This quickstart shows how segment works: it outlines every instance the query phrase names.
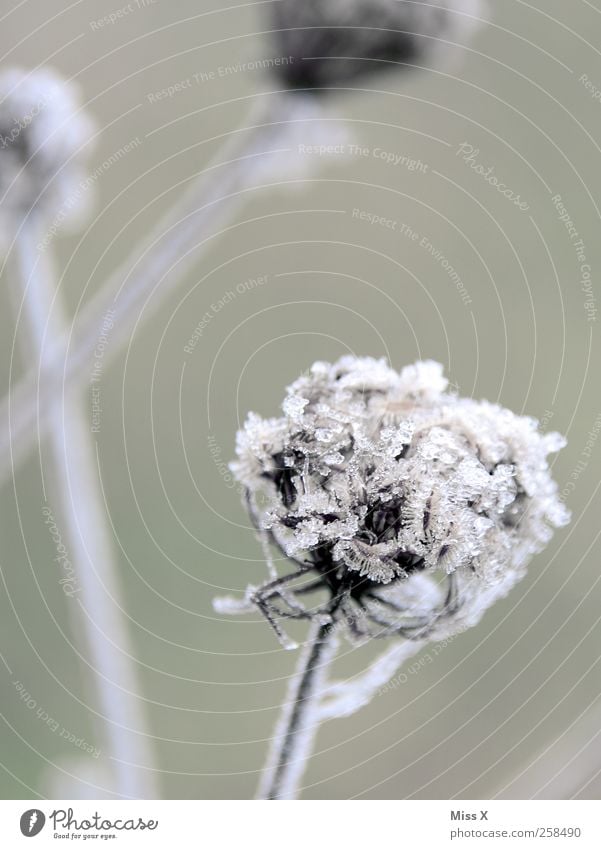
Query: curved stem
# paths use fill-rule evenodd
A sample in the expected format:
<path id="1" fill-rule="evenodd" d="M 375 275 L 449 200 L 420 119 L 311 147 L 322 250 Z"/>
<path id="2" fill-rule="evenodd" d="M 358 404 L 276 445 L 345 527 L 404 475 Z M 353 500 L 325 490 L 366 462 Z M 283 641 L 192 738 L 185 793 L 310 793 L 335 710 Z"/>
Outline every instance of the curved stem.
<path id="1" fill-rule="evenodd" d="M 378 692 L 388 687 L 395 688 L 395 684 L 392 679 L 404 662 L 426 645 L 428 641 L 406 641 L 395 644 L 383 652 L 370 666 L 367 671 L 347 681 L 332 682 L 323 690 L 317 714 L 319 721 L 351 716 L 369 703 Z"/>
<path id="2" fill-rule="evenodd" d="M 337 644 L 335 624 L 314 624 L 289 687 L 287 699 L 273 738 L 270 751 L 259 789 L 258 798 L 272 800 L 297 798 L 300 781 L 309 760 L 319 726 L 318 705 L 327 670 L 335 655 Z"/>
<path id="3" fill-rule="evenodd" d="M 136 687 L 137 672 L 130 646 L 127 625 L 120 603 L 120 584 L 99 474 L 97 453 L 84 412 L 80 393 L 68 386 L 62 395 L 56 395 L 49 411 L 50 443 L 50 476 L 51 498 L 56 500 L 57 518 L 64 530 L 68 553 L 75 569 L 70 584 L 69 612 L 73 615 L 76 634 L 84 632 L 91 660 L 80 655 L 92 673 L 98 708 L 96 716 L 103 720 L 102 734 L 115 779 L 115 791 L 121 796 L 133 798 L 155 798 L 156 792 L 153 777 L 152 754 Z M 53 269 L 47 254 L 40 253 L 36 248 L 40 234 L 40 224 L 32 213 L 23 224 L 16 239 L 17 274 L 22 286 L 21 312 L 28 332 L 25 352 L 41 369 L 45 362 L 48 342 L 63 332 L 67 321 L 62 299 L 55 285 Z M 54 514 L 47 496 L 42 467 L 42 497 L 47 517 Z"/>

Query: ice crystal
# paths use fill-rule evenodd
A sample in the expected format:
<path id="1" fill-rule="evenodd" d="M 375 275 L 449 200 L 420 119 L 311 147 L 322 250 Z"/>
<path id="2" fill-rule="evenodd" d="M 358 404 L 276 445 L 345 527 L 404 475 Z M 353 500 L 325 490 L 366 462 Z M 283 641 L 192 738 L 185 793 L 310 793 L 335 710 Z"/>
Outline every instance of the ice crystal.
<path id="1" fill-rule="evenodd" d="M 248 592 L 245 606 L 256 604 L 283 638 L 280 619 L 325 617 L 345 625 L 348 633 L 359 639 L 400 635 L 414 640 L 448 636 L 477 623 L 485 610 L 523 578 L 529 560 L 547 545 L 554 529 L 570 520 L 550 473 L 547 457 L 566 443 L 559 434 L 542 434 L 535 419 L 516 415 L 496 404 L 464 398 L 450 392 L 440 364 L 421 361 L 397 373 L 383 360 L 347 356 L 332 364 L 319 362 L 288 388 L 281 418 L 264 419 L 252 413 L 237 438 L 237 460 L 231 468 L 246 490 L 248 507 L 258 530 L 294 564 L 297 571 Z M 305 604 L 318 592 L 326 592 L 326 603 Z"/>
<path id="2" fill-rule="evenodd" d="M 63 79 L 53 70 L 46 68 L 29 72 L 15 67 L 0 72 L 0 220 L 4 226 L 21 218 L 33 207 L 48 209 L 53 216 L 60 216 L 60 224 L 71 222 L 90 201 L 90 192 L 81 190 L 83 150 L 91 136 L 93 125 L 85 113 L 80 110 L 79 91 L 76 85 Z"/>
<path id="3" fill-rule="evenodd" d="M 418 64 L 445 53 L 456 40 L 470 34 L 476 26 L 485 6 L 484 0 L 438 0 L 434 4 L 415 0 L 297 0 L 281 0 L 270 5 L 271 21 L 279 55 L 291 59 L 274 67 L 290 88 L 317 88 L 344 84 L 366 73 L 390 68 L 392 63 Z"/>

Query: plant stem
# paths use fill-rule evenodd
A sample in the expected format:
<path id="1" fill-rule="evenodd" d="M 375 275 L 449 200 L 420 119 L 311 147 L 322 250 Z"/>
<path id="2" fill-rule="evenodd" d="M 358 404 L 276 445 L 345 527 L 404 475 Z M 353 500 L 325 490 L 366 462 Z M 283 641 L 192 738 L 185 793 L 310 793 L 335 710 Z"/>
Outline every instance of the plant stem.
<path id="1" fill-rule="evenodd" d="M 258 798 L 271 800 L 292 799 L 297 797 L 300 781 L 308 762 L 319 726 L 318 707 L 320 692 L 324 684 L 328 668 L 336 653 L 337 643 L 334 624 L 314 624 L 304 649 L 300 657 L 296 672 L 290 682 L 286 702 L 276 728 L 258 792 Z"/>
<path id="2" fill-rule="evenodd" d="M 63 382 L 82 387 L 90 380 L 100 329 L 109 310 L 113 327 L 103 357 L 104 367 L 129 344 L 138 327 L 160 308 L 176 290 L 183 276 L 210 247 L 221 226 L 233 216 L 250 191 L 264 184 L 267 178 L 285 181 L 291 176 L 282 159 L 298 146 L 299 134 L 321 118 L 317 108 L 304 97 L 266 96 L 259 113 L 250 119 L 256 122 L 236 133 L 219 155 L 219 161 L 209 165 L 151 231 L 144 245 L 138 245 L 82 310 L 73 328 L 65 327 L 64 332 L 51 341 L 42 374 L 30 373 L 9 391 L 9 396 L 0 406 L 0 485 L 10 477 L 14 468 L 33 448 L 37 434 L 47 431 L 50 423 L 50 410 Z"/>
<path id="3" fill-rule="evenodd" d="M 64 530 L 68 555 L 75 568 L 76 591 L 68 602 L 70 613 L 77 604 L 73 625 L 76 639 L 73 649 L 91 670 L 98 703 L 96 718 L 101 720 L 105 747 L 115 776 L 115 792 L 124 797 L 151 798 L 156 796 L 152 775 L 152 756 L 147 743 L 148 736 L 136 691 L 136 671 L 128 638 L 127 624 L 121 607 L 118 574 L 98 471 L 96 451 L 78 392 L 67 386 L 62 393 L 58 392 L 48 412 L 51 441 L 51 485 L 57 505 L 58 520 Z M 27 327 L 26 354 L 40 370 L 44 368 L 47 341 L 64 333 L 67 319 L 48 255 L 36 250 L 42 227 L 35 213 L 30 213 L 16 236 L 17 273 L 22 285 L 21 311 Z M 85 633 L 90 659 L 86 659 L 77 649 L 80 631 Z M 42 465 L 43 500 L 47 498 Z"/>

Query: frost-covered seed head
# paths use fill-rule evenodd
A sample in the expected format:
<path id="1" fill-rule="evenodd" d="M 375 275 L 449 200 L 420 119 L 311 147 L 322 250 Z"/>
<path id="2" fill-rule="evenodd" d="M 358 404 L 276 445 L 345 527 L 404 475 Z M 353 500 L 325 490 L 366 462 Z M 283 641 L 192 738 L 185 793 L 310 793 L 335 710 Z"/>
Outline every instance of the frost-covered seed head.
<path id="1" fill-rule="evenodd" d="M 80 110 L 79 87 L 66 81 L 53 70 L 45 68 L 30 73 L 16 67 L 0 72 L 0 221 L 4 226 L 19 220 L 35 205 L 51 216 L 61 212 L 61 223 L 67 223 L 82 212 L 82 203 L 89 203 L 89 192 L 83 192 L 77 187 L 83 175 L 82 161 L 90 146 L 85 144 L 90 140 L 94 125 L 89 117 Z"/>
<path id="2" fill-rule="evenodd" d="M 359 606 L 388 633 L 404 633 L 420 624 L 440 637 L 476 623 L 486 609 L 522 578 L 529 560 L 547 545 L 554 529 L 570 520 L 549 470 L 547 455 L 562 448 L 566 441 L 557 433 L 541 434 L 534 419 L 517 415 L 495 404 L 460 397 L 450 392 L 440 364 L 421 361 L 397 373 L 383 360 L 347 356 L 332 364 L 319 362 L 288 388 L 281 418 L 264 419 L 252 413 L 237 438 L 237 460 L 231 468 L 248 493 L 255 519 L 277 546 L 296 563 L 310 564 L 330 591 Z"/>
<path id="3" fill-rule="evenodd" d="M 485 0 L 433 0 L 427 3 L 416 0 L 279 0 L 270 4 L 271 23 L 278 54 L 293 60 L 274 67 L 290 88 L 316 88 L 343 85 L 364 74 L 391 68 L 390 63 L 421 64 L 446 53 L 450 45 L 472 34 L 485 7 Z"/>

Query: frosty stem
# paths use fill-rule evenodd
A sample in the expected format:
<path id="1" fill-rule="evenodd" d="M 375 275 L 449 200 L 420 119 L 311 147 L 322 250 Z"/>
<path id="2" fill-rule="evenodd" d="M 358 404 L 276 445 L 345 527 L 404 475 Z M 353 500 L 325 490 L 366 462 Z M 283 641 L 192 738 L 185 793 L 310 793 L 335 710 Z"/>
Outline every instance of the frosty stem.
<path id="1" fill-rule="evenodd" d="M 156 795 L 151 776 L 144 768 L 152 768 L 152 757 L 146 741 L 147 736 L 135 689 L 136 671 L 132 658 L 124 614 L 119 602 L 119 583 L 98 469 L 96 452 L 82 406 L 83 399 L 72 386 L 56 391 L 47 414 L 50 434 L 50 498 L 43 483 L 43 495 L 48 515 L 53 516 L 52 504 L 55 498 L 57 519 L 64 531 L 67 551 L 75 570 L 73 593 L 68 602 L 70 612 L 75 610 L 75 627 L 86 635 L 90 661 L 80 655 L 92 673 L 99 706 L 98 716 L 103 722 L 104 744 L 115 775 L 115 792 L 122 796 L 134 798 L 152 798 Z M 36 249 L 42 230 L 37 215 L 30 213 L 20 229 L 15 242 L 16 270 L 22 289 L 19 316 L 23 315 L 27 332 L 25 352 L 37 369 L 44 370 L 47 346 L 52 338 L 65 333 L 67 319 L 48 255 Z"/>
<path id="2" fill-rule="evenodd" d="M 290 682 L 286 701 L 273 738 L 270 751 L 259 789 L 258 798 L 271 800 L 292 799 L 297 797 L 300 781 L 308 762 L 319 726 L 318 705 L 328 668 L 335 655 L 337 643 L 334 625 L 314 623 L 294 675 Z"/>
<path id="3" fill-rule="evenodd" d="M 66 326 L 56 339 L 50 340 L 42 374 L 32 372 L 14 386 L 0 408 L 0 485 L 10 477 L 13 469 L 32 450 L 37 435 L 50 427 L 53 400 L 61 390 L 61 380 L 72 386 L 84 386 L 92 371 L 98 339 L 105 318 L 110 312 L 112 328 L 103 356 L 104 367 L 128 345 L 139 326 L 158 310 L 176 290 L 181 280 L 219 233 L 219 227 L 231 219 L 250 191 L 263 184 L 265 179 L 281 170 L 283 180 L 288 175 L 281 162 L 298 141 L 299 128 L 319 116 L 317 109 L 303 98 L 276 95 L 266 97 L 250 115 L 250 124 L 235 133 L 228 144 L 220 151 L 218 161 L 211 163 L 157 223 L 142 246 L 137 246 L 80 313 L 73 328 Z"/>

